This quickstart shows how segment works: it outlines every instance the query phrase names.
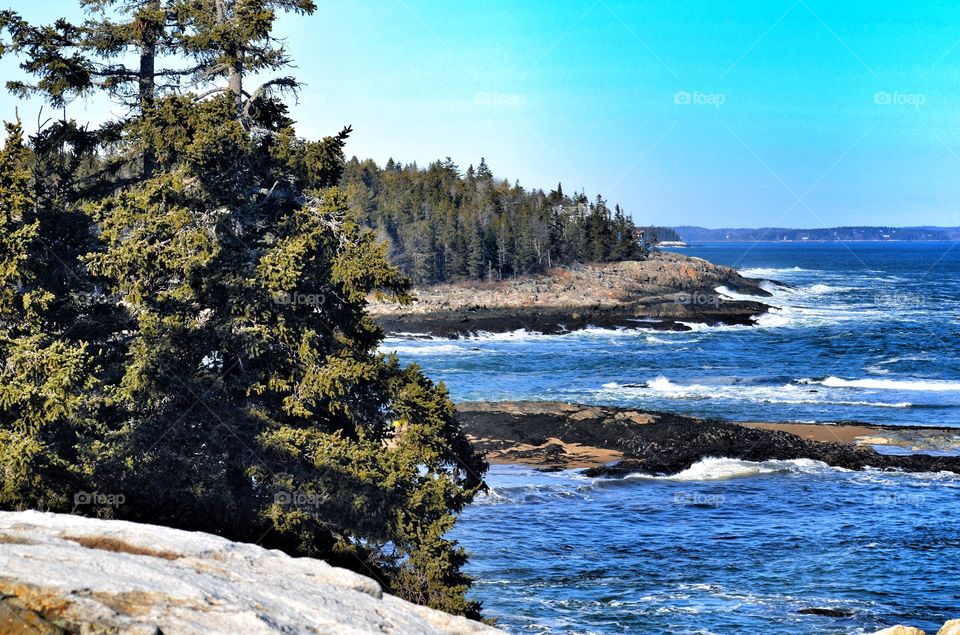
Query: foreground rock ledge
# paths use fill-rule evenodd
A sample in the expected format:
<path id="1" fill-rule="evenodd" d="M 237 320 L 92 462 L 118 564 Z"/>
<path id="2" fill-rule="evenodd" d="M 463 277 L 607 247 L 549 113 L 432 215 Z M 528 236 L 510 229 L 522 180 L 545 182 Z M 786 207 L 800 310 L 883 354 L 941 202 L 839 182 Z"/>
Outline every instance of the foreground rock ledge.
<path id="1" fill-rule="evenodd" d="M 501 333 L 522 329 L 550 334 L 564 333 L 592 326 L 604 328 L 650 328 L 666 330 L 690 330 L 689 323 L 752 325 L 755 318 L 770 309 L 766 304 L 746 298 L 734 299 L 715 290 L 721 286 L 737 294 L 764 298 L 771 294 L 760 286 L 762 281 L 745 278 L 732 268 L 715 265 L 702 259 L 666 252 L 654 252 L 648 260 L 573 266 L 553 269 L 542 275 L 525 276 L 501 281 L 445 284 L 415 290 L 416 302 L 411 306 L 372 300 L 368 311 L 386 331 L 392 333 L 426 333 L 439 337 L 466 336 L 480 332 Z"/>
<path id="2" fill-rule="evenodd" d="M 955 443 L 956 429 L 887 426 L 738 423 L 673 414 L 555 402 L 470 402 L 458 404 L 458 420 L 477 447 L 493 461 L 526 464 L 545 469 L 587 468 L 587 476 L 622 476 L 633 473 L 673 476 L 705 458 L 726 458 L 753 461 L 805 459 L 819 460 L 831 466 L 855 470 L 871 468 L 921 472 L 949 471 L 960 474 L 960 457 L 917 453 L 902 455 L 877 453 L 871 445 L 903 445 L 913 447 L 924 442 Z"/>
<path id="3" fill-rule="evenodd" d="M 913 627 L 901 625 L 896 625 L 873 633 L 872 635 L 926 635 L 924 630 Z M 938 630 L 937 635 L 960 635 L 960 619 L 955 619 L 947 622 Z"/>
<path id="4" fill-rule="evenodd" d="M 486 625 L 409 603 L 383 592 L 373 579 L 308 558 L 297 558 L 249 544 L 236 543 L 212 535 L 141 524 L 35 512 L 0 512 L 0 634 L 51 634 L 68 633 L 219 634 L 302 633 L 319 634 L 472 634 L 501 632 Z"/>

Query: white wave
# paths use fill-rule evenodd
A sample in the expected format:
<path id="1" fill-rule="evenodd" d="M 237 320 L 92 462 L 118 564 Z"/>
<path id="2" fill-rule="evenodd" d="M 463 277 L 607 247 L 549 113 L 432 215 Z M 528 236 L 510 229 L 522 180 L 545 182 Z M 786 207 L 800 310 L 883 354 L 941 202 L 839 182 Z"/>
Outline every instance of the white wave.
<path id="1" fill-rule="evenodd" d="M 651 479 L 677 481 L 693 481 L 722 480 L 776 473 L 816 473 L 839 468 L 831 468 L 827 464 L 809 459 L 780 460 L 773 460 L 758 462 L 718 457 L 707 457 L 699 461 L 687 469 L 674 475 L 653 477 L 638 474 L 630 475 L 625 478 L 636 479 Z"/>
<path id="2" fill-rule="evenodd" d="M 870 378 L 849 380 L 831 376 L 822 380 L 804 379 L 798 383 L 821 385 L 836 388 L 857 388 L 881 390 L 943 392 L 960 391 L 960 382 L 941 380 L 903 380 Z"/>
<path id="3" fill-rule="evenodd" d="M 746 401 L 755 403 L 850 406 L 903 409 L 913 407 L 911 402 L 887 402 L 838 399 L 836 394 L 828 391 L 812 390 L 795 384 L 773 385 L 730 384 L 714 385 L 692 384 L 678 384 L 662 375 L 642 384 L 623 384 L 611 382 L 602 385 L 600 391 L 606 397 L 626 399 L 646 398 L 661 398 L 683 400 L 703 400 Z"/>
<path id="4" fill-rule="evenodd" d="M 709 324 L 697 322 L 690 322 L 678 321 L 677 323 L 686 326 L 690 330 L 686 332 L 714 332 L 749 330 L 753 327 L 749 325 Z"/>
<path id="5" fill-rule="evenodd" d="M 774 297 L 790 292 L 792 289 L 788 287 L 784 287 L 778 284 L 776 284 L 766 281 L 760 283 L 760 288 L 768 292 Z M 765 302 L 769 302 L 769 300 L 765 300 Z"/>
<path id="6" fill-rule="evenodd" d="M 399 339 L 408 340 L 412 339 L 417 340 L 442 340 L 447 338 L 438 337 L 426 332 L 404 332 L 392 332 L 392 337 L 385 339 Z"/>
<path id="7" fill-rule="evenodd" d="M 808 307 L 797 305 L 787 306 L 775 306 L 769 311 L 754 318 L 754 323 L 758 326 L 764 328 L 811 328 L 829 326 L 850 322 L 860 322 L 886 320 L 891 319 L 888 312 L 877 310 L 864 310 L 853 307 L 822 306 Z"/>
<path id="8" fill-rule="evenodd" d="M 779 276 L 801 273 L 816 273 L 815 270 L 804 269 L 796 266 L 791 268 L 761 268 L 763 267 L 739 269 L 739 272 L 742 276 L 750 278 L 775 278 Z"/>
<path id="9" fill-rule="evenodd" d="M 827 284 L 817 283 L 801 289 L 801 292 L 805 292 L 814 295 L 819 295 L 845 293 L 859 289 L 857 287 L 843 286 L 832 286 Z"/>
<path id="10" fill-rule="evenodd" d="M 568 341 L 574 341 L 578 339 L 584 339 L 622 337 L 626 338 L 637 337 L 653 333 L 662 333 L 663 330 L 642 326 L 642 321 L 638 320 L 638 326 L 609 328 L 591 326 L 573 331 L 564 332 L 562 336 Z M 496 333 L 484 331 L 478 331 L 460 339 L 460 341 L 484 342 L 489 341 L 528 342 L 545 341 L 554 341 L 559 334 L 546 334 L 536 331 L 529 331 L 525 329 L 521 329 L 513 331 Z"/>
<path id="11" fill-rule="evenodd" d="M 766 282 L 762 282 L 760 287 L 770 293 L 770 297 L 742 294 L 723 286 L 716 287 L 714 291 L 728 299 L 746 301 L 759 301 L 779 307 L 784 307 L 800 298 L 811 296 L 819 296 L 833 294 L 839 294 L 859 290 L 859 287 L 847 286 L 835 286 L 823 283 L 817 283 L 802 287 L 785 287 Z"/>
<path id="12" fill-rule="evenodd" d="M 647 336 L 645 339 L 646 342 L 652 344 L 674 344 L 679 343 L 675 340 L 664 339 L 660 337 L 652 336 Z"/>
<path id="13" fill-rule="evenodd" d="M 485 331 L 478 331 L 461 339 L 476 341 L 476 340 L 491 341 L 522 341 L 542 339 L 545 335 L 541 333 L 524 329 L 498 333 L 493 333 Z"/>
<path id="14" fill-rule="evenodd" d="M 765 328 L 778 328 L 790 326 L 798 323 L 797 319 L 793 314 L 782 309 L 773 309 L 754 318 L 754 321 L 757 326 Z"/>
<path id="15" fill-rule="evenodd" d="M 742 294 L 736 291 L 732 290 L 725 286 L 722 285 L 715 288 L 714 290 L 725 299 L 743 301 L 765 301 L 765 296 Z"/>
<path id="16" fill-rule="evenodd" d="M 921 362 L 926 361 L 931 361 L 936 358 L 929 355 L 915 355 L 913 356 L 897 356 L 882 360 L 877 363 L 879 365 L 889 365 L 907 361 L 917 361 Z"/>
<path id="17" fill-rule="evenodd" d="M 451 353 L 473 353 L 482 351 L 471 350 L 469 347 L 453 344 L 440 344 L 429 342 L 421 345 L 409 344 L 400 344 L 384 343 L 379 347 L 379 351 L 383 353 L 396 353 L 402 355 L 439 355 Z"/>
<path id="18" fill-rule="evenodd" d="M 910 472 L 890 471 L 867 467 L 862 471 L 856 472 L 853 481 L 858 483 L 915 489 L 927 488 L 933 486 L 939 486 L 951 489 L 960 489 L 960 475 L 949 471 L 929 472 Z M 909 502 L 910 493 L 900 496 L 894 492 L 892 496 L 894 502 L 901 498 L 900 502 Z"/>

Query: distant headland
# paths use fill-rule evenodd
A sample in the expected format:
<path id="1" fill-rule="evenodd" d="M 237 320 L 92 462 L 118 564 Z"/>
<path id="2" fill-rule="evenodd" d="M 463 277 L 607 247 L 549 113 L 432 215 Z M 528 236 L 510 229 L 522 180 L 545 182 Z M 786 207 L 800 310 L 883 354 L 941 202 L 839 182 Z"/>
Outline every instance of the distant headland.
<path id="1" fill-rule="evenodd" d="M 960 227 L 943 227 L 927 226 L 905 227 L 875 226 L 850 226 L 812 229 L 799 229 L 768 227 L 764 228 L 723 228 L 713 229 L 696 226 L 678 226 L 672 228 L 686 243 L 697 242 L 814 242 L 947 241 L 960 240 Z"/>

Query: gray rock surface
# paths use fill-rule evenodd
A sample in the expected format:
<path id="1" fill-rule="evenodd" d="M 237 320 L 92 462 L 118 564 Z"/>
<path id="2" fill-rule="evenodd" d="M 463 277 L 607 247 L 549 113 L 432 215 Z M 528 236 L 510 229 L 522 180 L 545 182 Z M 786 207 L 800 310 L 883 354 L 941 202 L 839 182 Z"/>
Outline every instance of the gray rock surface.
<path id="1" fill-rule="evenodd" d="M 406 602 L 383 592 L 374 580 L 311 558 L 297 558 L 249 544 L 235 543 L 213 535 L 134 523 L 37 512 L 0 512 L 0 633 L 133 633 L 254 635 L 271 633 L 351 635 L 391 633 L 401 635 L 497 633 L 496 628 Z"/>

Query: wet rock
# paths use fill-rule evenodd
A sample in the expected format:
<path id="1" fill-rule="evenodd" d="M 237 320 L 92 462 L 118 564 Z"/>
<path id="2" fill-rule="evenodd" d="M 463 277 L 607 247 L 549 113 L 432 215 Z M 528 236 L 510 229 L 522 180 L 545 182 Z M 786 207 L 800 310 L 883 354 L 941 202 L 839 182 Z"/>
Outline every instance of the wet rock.
<path id="1" fill-rule="evenodd" d="M 845 617 L 850 617 L 855 614 L 851 611 L 842 609 L 822 607 L 811 607 L 798 610 L 798 614 L 840 618 Z"/>
<path id="2" fill-rule="evenodd" d="M 871 468 L 921 472 L 947 471 L 960 473 L 960 457 L 922 454 L 898 455 L 880 454 L 870 447 L 850 443 L 813 441 L 787 432 L 667 413 L 648 413 L 606 406 L 588 406 L 550 402 L 510 402 L 506 403 L 463 403 L 458 406 L 458 418 L 466 433 L 475 439 L 475 445 L 483 452 L 508 450 L 513 445 L 541 446 L 550 439 L 619 452 L 625 457 L 616 463 L 588 468 L 584 474 L 595 477 L 619 477 L 634 473 L 657 475 L 672 475 L 683 471 L 705 458 L 726 458 L 753 461 L 808 459 L 820 461 L 831 466 L 855 470 Z"/>

